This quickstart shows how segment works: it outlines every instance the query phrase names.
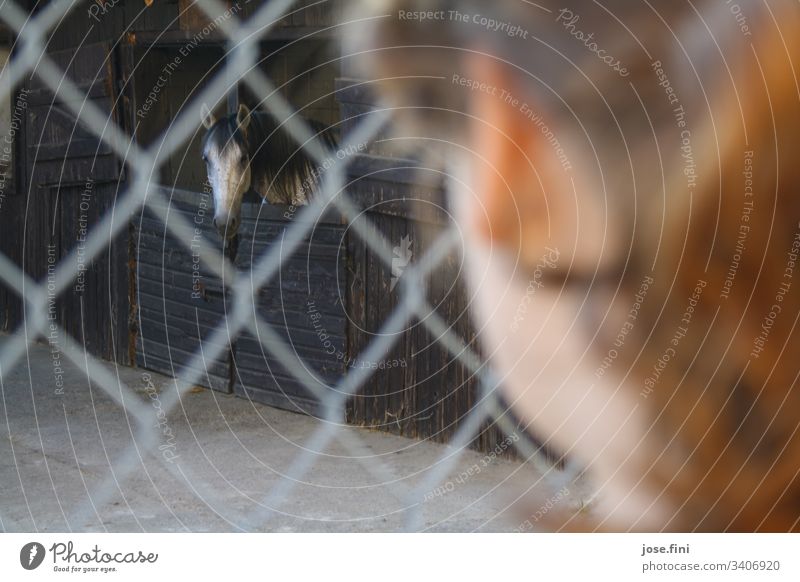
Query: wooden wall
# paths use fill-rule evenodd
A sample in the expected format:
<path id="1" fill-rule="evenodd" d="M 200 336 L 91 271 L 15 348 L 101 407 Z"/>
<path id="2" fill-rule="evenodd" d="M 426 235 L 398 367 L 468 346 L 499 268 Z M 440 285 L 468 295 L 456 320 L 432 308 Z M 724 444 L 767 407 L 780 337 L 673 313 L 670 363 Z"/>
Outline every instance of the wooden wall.
<path id="1" fill-rule="evenodd" d="M 151 46 L 134 46 L 133 59 L 136 68 L 132 72 L 135 98 L 131 108 L 136 126 L 136 141 L 143 146 L 159 145 L 156 142 L 177 118 L 180 112 L 210 80 L 224 63 L 224 48 L 218 45 L 200 45 L 181 54 L 181 46 L 166 45 Z M 165 161 L 154 181 L 180 189 L 201 192 L 206 179 L 205 166 L 202 162 L 200 147 L 204 130 L 198 117 L 196 131 L 188 142 Z M 180 59 L 178 66 L 172 66 L 176 59 Z"/>
<path id="2" fill-rule="evenodd" d="M 373 376 L 353 400 L 348 410 L 348 422 L 412 437 L 447 442 L 476 403 L 479 392 L 478 380 L 455 358 L 414 317 L 401 335 L 387 360 L 406 362 L 406 367 L 388 369 Z M 430 251 L 451 220 L 442 184 L 431 174 L 424 175 L 415 170 L 419 162 L 401 157 L 381 140 L 392 131 L 388 127 L 365 153 L 355 156 L 348 168 L 350 186 L 347 194 L 364 212 L 364 216 L 375 232 L 383 236 L 393 248 L 395 257 L 412 265 Z M 397 306 L 401 291 L 393 282 L 392 268 L 381 261 L 367 244 L 352 233 L 348 236 L 348 269 L 350 280 L 348 343 L 354 358 L 368 346 Z M 428 303 L 455 334 L 475 352 L 480 353 L 475 330 L 469 314 L 469 295 L 462 279 L 462 257 L 456 250 L 427 278 Z M 337 98 L 341 102 L 344 136 L 363 121 L 362 115 L 374 108 L 375 98 L 366 88 L 355 81 L 343 79 L 337 83 Z M 488 423 L 473 444 L 480 450 L 491 450 L 505 437 Z"/>
<path id="3" fill-rule="evenodd" d="M 187 364 L 195 354 L 209 349 L 208 339 L 214 330 L 224 323 L 229 303 L 222 282 L 201 263 L 197 247 L 192 247 L 192 241 L 179 242 L 168 231 L 163 222 L 146 209 L 134 221 L 133 247 L 134 253 L 132 258 L 135 265 L 135 306 L 136 363 L 141 367 L 173 376 Z M 222 244 L 211 223 L 213 203 L 210 196 L 200 193 L 164 188 L 163 192 L 169 202 L 167 208 L 171 216 L 180 215 L 194 225 L 196 236 Z M 231 391 L 231 362 L 230 339 L 222 343 L 223 356 L 215 361 L 209 359 L 196 369 L 202 372 L 197 384 L 227 393 Z"/>
<path id="4" fill-rule="evenodd" d="M 307 370 L 298 370 L 293 363 L 282 361 L 269 353 L 248 333 L 236 340 L 234 390 L 237 394 L 273 406 L 314 415 L 323 413 L 318 400 L 303 387 L 291 371 L 308 373 L 322 394 L 331 389 L 344 376 L 348 351 L 345 305 L 349 281 L 345 268 L 346 262 L 345 228 L 340 217 L 333 213 L 318 222 L 311 234 L 294 253 L 280 251 L 283 261 L 279 274 L 258 291 L 257 299 L 258 313 L 279 335 L 294 354 L 303 360 Z M 281 248 L 285 233 L 292 225 L 298 211 L 286 206 L 250 204 L 244 208 L 236 265 L 243 271 L 250 270 L 265 253 Z"/>
<path id="5" fill-rule="evenodd" d="M 339 64 L 337 60 L 338 48 L 327 35 L 316 35 L 300 41 L 267 41 L 262 44 L 262 58 L 257 65 L 275 85 L 280 88 L 281 93 L 304 118 L 316 120 L 334 127 L 339 121 L 339 107 L 334 94 L 335 79 L 340 75 Z M 258 106 L 267 96 L 253 94 L 248 88 L 243 86 L 241 90 L 241 100 L 252 108 Z"/>
<path id="6" fill-rule="evenodd" d="M 37 77 L 24 86 L 24 128 L 18 136 L 19 169 L 14 194 L 7 199 L 0 217 L 2 224 L 1 250 L 40 283 L 53 273 L 53 266 L 69 259 L 82 273 L 58 298 L 57 321 L 92 354 L 130 364 L 131 352 L 128 333 L 130 293 L 128 273 L 129 242 L 127 226 L 115 237 L 109 235 L 105 251 L 92 261 L 78 254 L 102 217 L 114 207 L 125 175 L 123 167 L 110 148 L 76 121 L 62 94 L 54 95 Z M 94 104 L 107 113 L 111 123 L 120 123 L 112 66 L 107 43 L 84 45 L 77 50 L 51 52 L 51 56 Z M 2 326 L 8 330 L 16 328 L 25 319 L 22 304 L 13 294 L 7 293 Z"/>
<path id="7" fill-rule="evenodd" d="M 136 270 L 137 365 L 173 376 L 199 351 L 209 349 L 208 339 L 216 328 L 224 327 L 231 303 L 230 291 L 200 263 L 197 251 L 179 243 L 148 210 L 135 220 L 134 242 Z M 286 253 L 280 272 L 257 292 L 258 312 L 293 352 L 302 359 L 323 391 L 342 379 L 347 348 L 343 292 L 347 289 L 343 255 L 344 226 L 337 216 L 320 221 L 307 241 L 295 253 Z M 222 359 L 205 361 L 198 384 L 224 392 L 233 392 L 256 401 L 298 412 L 317 414 L 320 410 L 318 402 L 291 373 L 296 368 L 266 352 L 249 332 L 226 339 Z M 292 208 L 245 203 L 235 259 L 237 269 L 246 273 L 267 251 L 280 246 L 286 229 L 292 224 Z M 210 224 L 212 203 L 206 194 L 165 188 L 170 215 L 181 215 L 197 226 L 196 234 L 222 247 L 222 242 Z"/>

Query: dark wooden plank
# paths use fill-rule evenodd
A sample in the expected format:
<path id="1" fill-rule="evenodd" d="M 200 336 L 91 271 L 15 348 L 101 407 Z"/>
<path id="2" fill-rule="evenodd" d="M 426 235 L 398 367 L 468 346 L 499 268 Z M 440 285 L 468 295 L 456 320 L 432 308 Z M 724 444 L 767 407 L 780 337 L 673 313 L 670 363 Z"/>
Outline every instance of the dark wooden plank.
<path id="1" fill-rule="evenodd" d="M 411 437 L 447 442 L 474 405 L 479 389 L 477 381 L 461 362 L 450 354 L 416 321 L 411 321 L 388 357 L 405 362 L 406 367 L 385 370 L 373 375 L 359 393 L 350 402 L 347 413 L 348 422 Z M 400 291 L 391 289 L 391 270 L 358 238 L 352 235 L 348 239 L 348 266 L 351 284 L 348 299 L 348 313 L 352 322 L 348 330 L 348 344 L 352 354 L 361 353 L 375 338 L 375 334 L 396 308 Z M 447 258 L 428 281 L 428 300 L 442 319 L 475 351 L 479 351 L 468 311 L 469 297 L 460 276 L 463 269 L 461 257 L 456 253 Z M 442 229 L 436 222 L 419 221 L 413 215 L 378 212 L 367 212 L 367 217 L 374 229 L 394 247 L 406 236 L 412 241 L 413 263 L 432 249 Z M 487 426 L 472 445 L 481 450 L 491 450 L 503 437 L 495 428 Z M 396 184 L 395 188 L 402 189 L 403 184 Z"/>
<path id="2" fill-rule="evenodd" d="M 175 320 L 177 325 L 183 325 L 186 321 L 190 321 L 193 329 L 197 322 L 205 329 L 213 329 L 219 324 L 224 312 L 224 307 L 219 304 L 189 304 L 185 301 L 178 301 L 158 295 L 152 295 L 140 289 L 137 299 L 141 315 L 150 317 L 163 323 L 165 319 Z"/>
<path id="3" fill-rule="evenodd" d="M 344 236 L 344 226 L 337 222 L 320 225 L 303 245 L 283 263 L 279 274 L 258 292 L 258 311 L 264 319 L 322 383 L 320 387 L 338 382 L 345 372 L 347 317 L 344 311 L 342 294 L 346 285 L 343 255 L 339 245 Z M 294 364 L 278 361 L 253 338 L 245 334 L 236 341 L 235 352 L 236 380 L 234 389 L 236 393 L 277 407 L 316 414 L 319 407 L 312 394 L 291 374 Z M 242 269 L 250 269 L 254 261 L 277 245 L 291 221 L 274 216 L 269 220 L 246 219 L 242 231 L 237 266 Z M 252 217 L 269 206 L 247 208 L 244 215 Z"/>
<path id="4" fill-rule="evenodd" d="M 135 220 L 133 255 L 136 261 L 135 272 L 138 328 L 137 361 L 143 367 L 170 374 L 174 374 L 174 368 L 187 365 L 194 355 L 210 348 L 208 340 L 217 328 L 223 324 L 230 304 L 223 283 L 209 271 L 192 249 L 174 239 L 162 222 L 147 211 Z M 224 342 L 222 355 L 218 361 L 208 365 L 209 370 L 201 370 L 200 384 L 225 393 L 231 393 L 231 377 L 232 337 Z M 201 235 L 212 241 L 217 236 L 206 224 L 197 224 L 194 219 L 198 216 L 202 197 L 199 193 L 182 192 L 170 204 L 170 216 L 182 215 L 196 225 Z"/>
<path id="5" fill-rule="evenodd" d="M 113 240 L 109 237 L 103 252 L 93 259 L 82 254 L 86 241 L 101 219 L 114 208 L 123 185 L 119 163 L 109 148 L 84 128 L 62 102 L 63 95 L 54 95 L 35 78 L 31 83 L 21 149 L 24 153 L 23 176 L 32 185 L 23 214 L 24 238 L 15 230 L 16 242 L 25 252 L 20 254 L 21 266 L 35 278 L 41 280 L 52 272 L 54 265 L 70 257 L 79 273 L 77 278 L 59 297 L 56 303 L 58 323 L 93 355 L 126 364 L 132 361 L 130 329 L 130 280 L 128 276 L 128 229 L 123 229 Z M 85 43 L 79 49 L 49 50 L 49 56 L 66 71 L 67 76 L 116 122 L 115 93 L 112 81 L 112 65 L 108 45 L 103 43 Z M 54 41 L 49 47 L 59 46 Z"/>
<path id="6" fill-rule="evenodd" d="M 32 183 L 39 185 L 75 185 L 83 183 L 90 177 L 97 183 L 106 181 L 115 182 L 121 178 L 121 164 L 114 156 L 111 148 L 86 128 L 63 102 L 64 96 L 60 93 L 54 94 L 36 78 L 32 83 L 25 138 L 28 151 L 28 166 Z M 116 124 L 118 120 L 112 70 L 112 60 L 108 43 L 84 44 L 80 48 L 50 52 L 49 56 L 66 71 L 66 75 L 85 93 L 92 102 L 109 116 L 109 123 Z M 83 102 L 72 105 L 84 106 Z"/>
<path id="7" fill-rule="evenodd" d="M 130 363 L 129 293 L 128 256 L 129 232 L 125 229 L 112 240 L 108 239 L 106 250 L 95 259 L 91 261 L 81 253 L 94 227 L 115 205 L 118 193 L 116 184 L 95 184 L 83 187 L 62 187 L 58 192 L 57 198 L 59 205 L 59 244 L 62 261 L 72 252 L 77 253 L 76 264 L 79 274 L 73 283 L 60 297 L 64 329 L 80 340 L 90 353 L 119 363 Z"/>

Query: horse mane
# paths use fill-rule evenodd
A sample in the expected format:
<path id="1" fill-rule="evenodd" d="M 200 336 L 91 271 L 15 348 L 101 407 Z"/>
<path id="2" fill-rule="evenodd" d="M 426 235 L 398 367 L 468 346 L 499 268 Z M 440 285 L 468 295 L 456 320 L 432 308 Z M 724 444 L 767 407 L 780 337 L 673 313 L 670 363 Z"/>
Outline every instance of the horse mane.
<path id="1" fill-rule="evenodd" d="M 320 169 L 315 167 L 315 162 L 297 142 L 289 135 L 284 127 L 278 124 L 271 114 L 256 112 L 251 115 L 251 123 L 247 129 L 252 155 L 251 172 L 261 172 L 270 185 L 270 189 L 288 205 L 296 199 L 299 184 L 306 199 L 308 194 L 314 191 L 321 173 Z M 332 129 L 315 120 L 306 120 L 312 132 L 319 137 L 331 152 L 335 150 L 338 142 L 333 134 Z"/>

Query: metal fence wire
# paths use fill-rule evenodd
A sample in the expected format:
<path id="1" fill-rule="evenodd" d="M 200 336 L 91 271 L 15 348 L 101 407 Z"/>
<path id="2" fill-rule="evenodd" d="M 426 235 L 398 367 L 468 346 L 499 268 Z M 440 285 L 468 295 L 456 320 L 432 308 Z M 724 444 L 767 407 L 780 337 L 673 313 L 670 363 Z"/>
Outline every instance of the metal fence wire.
<path id="1" fill-rule="evenodd" d="M 78 275 L 79 263 L 91 263 L 144 207 L 160 219 L 173 237 L 199 255 L 204 268 L 224 282 L 231 304 L 226 316 L 185 366 L 178 370 L 174 389 L 161 398 L 166 415 L 180 405 L 181 399 L 199 380 L 208 363 L 224 356 L 230 337 L 248 331 L 268 353 L 286 364 L 285 369 L 322 403 L 323 417 L 277 485 L 264 492 L 254 507 L 239 513 L 214 500 L 217 493 L 184 463 L 168 463 L 156 451 L 160 436 L 142 397 L 115 375 L 62 328 L 58 328 L 62 353 L 123 410 L 133 428 L 133 442 L 118 460 L 118 467 L 66 516 L 69 528 L 80 530 L 117 494 L 121 483 L 139 469 L 145 454 L 157 459 L 183 483 L 190 480 L 193 493 L 225 513 L 234 530 L 263 531 L 320 456 L 335 441 L 354 458 L 364 457 L 358 430 L 345 425 L 345 404 L 377 370 L 352 367 L 338 385 L 324 389 L 284 338 L 258 314 L 256 299 L 259 289 L 279 275 L 283 261 L 302 245 L 320 218 L 333 207 L 343 214 L 352 230 L 391 269 L 392 245 L 375 230 L 345 191 L 347 159 L 326 171 L 316 196 L 298 211 L 281 242 L 253 261 L 251 271 L 238 271 L 216 243 L 196 239 L 194 226 L 184 216 L 168 213 L 169 200 L 152 182 L 160 167 L 196 133 L 203 103 L 218 103 L 240 82 L 259 95 L 273 95 L 263 105 L 321 167 L 329 153 L 264 72 L 256 66 L 260 41 L 295 4 L 294 0 L 269 0 L 245 21 L 236 17 L 217 19 L 227 8 L 216 0 L 197 0 L 197 4 L 226 37 L 229 56 L 222 68 L 179 113 L 152 147 L 141 147 L 103 112 L 47 54 L 48 35 L 77 4 L 74 0 L 54 0 L 31 16 L 12 0 L 0 1 L 0 17 L 18 38 L 14 54 L 0 75 L 0 98 L 7 99 L 27 77 L 36 76 L 63 101 L 82 126 L 102 140 L 126 164 L 128 189 L 119 195 L 114 207 L 92 227 L 79 260 L 74 248 L 45 281 L 35 282 L 6 256 L 0 253 L 0 277 L 24 302 L 25 322 L 5 343 L 0 356 L 0 373 L 21 364 L 32 344 L 51 335 L 54 323 L 47 318 L 48 302 L 67 291 Z M 498 379 L 480 357 L 459 337 L 426 300 L 426 279 L 450 254 L 459 252 L 460 234 L 454 226 L 444 229 L 428 254 L 407 268 L 398 286 L 402 299 L 359 359 L 378 362 L 390 351 L 408 322 L 416 320 L 457 360 L 480 379 L 481 390 L 475 406 L 461 422 L 450 445 L 413 488 L 391 477 L 389 461 L 373 455 L 364 460 L 369 471 L 395 489 L 393 494 L 405 501 L 407 530 L 423 529 L 426 493 L 440 485 L 457 465 L 459 457 L 489 420 L 510 436 L 519 434 L 497 396 Z M 523 460 L 534 465 L 552 489 L 557 490 L 576 478 L 574 469 L 559 470 L 540 456 L 538 448 L 523 434 L 513 442 Z M 378 108 L 364 117 L 341 146 L 344 151 L 369 141 L 390 121 L 391 111 Z"/>

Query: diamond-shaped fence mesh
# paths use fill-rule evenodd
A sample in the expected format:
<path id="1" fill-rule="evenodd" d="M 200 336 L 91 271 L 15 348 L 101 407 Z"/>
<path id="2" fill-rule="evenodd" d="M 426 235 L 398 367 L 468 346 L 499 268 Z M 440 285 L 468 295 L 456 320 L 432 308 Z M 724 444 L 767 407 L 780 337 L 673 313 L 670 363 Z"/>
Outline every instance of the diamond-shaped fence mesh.
<path id="1" fill-rule="evenodd" d="M 198 0 L 196 4 L 216 26 L 214 33 L 224 37 L 225 59 L 190 102 L 183 104 L 160 135 L 143 146 L 105 113 L 48 53 L 48 36 L 78 4 L 73 0 L 56 0 L 30 14 L 12 0 L 0 2 L 0 18 L 11 30 L 17 44 L 0 77 L 0 97 L 7 100 L 25 80 L 34 78 L 55 94 L 83 130 L 96 136 L 123 163 L 127 179 L 113 206 L 88 231 L 84 245 L 64 256 L 45 280 L 36 281 L 6 256 L 0 253 L 0 279 L 21 298 L 25 313 L 24 322 L 5 342 L 0 357 L 0 374 L 19 366 L 34 343 L 57 333 L 62 353 L 120 408 L 130 428 L 134 443 L 114 463 L 115 468 L 105 480 L 89 485 L 82 501 L 61 508 L 69 528 L 81 530 L 120 492 L 120 484 L 141 470 L 143 458 L 156 459 L 187 488 L 187 495 L 197 495 L 236 530 L 264 530 L 324 452 L 334 442 L 381 483 L 386 483 L 405 509 L 404 519 L 409 530 L 423 528 L 425 494 L 440 485 L 457 464 L 459 456 L 488 424 L 510 435 L 520 431 L 496 396 L 498 381 L 481 358 L 430 303 L 427 293 L 430 277 L 446 259 L 458 254 L 461 234 L 454 226 L 443 226 L 426 254 L 406 266 L 396 286 L 397 304 L 358 359 L 369 363 L 385 359 L 409 324 L 421 325 L 445 352 L 479 382 L 480 390 L 470 412 L 461 418 L 447 448 L 414 487 L 394 478 L 389 459 L 367 453 L 357 431 L 346 429 L 346 404 L 379 369 L 353 367 L 333 386 L 324 386 L 292 345 L 259 310 L 259 292 L 267 285 L 280 280 L 282 267 L 313 233 L 320 219 L 333 209 L 343 216 L 351 235 L 360 238 L 387 269 L 393 269 L 393 241 L 387 240 L 348 196 L 348 158 L 331 166 L 322 176 L 317 192 L 308 205 L 300 207 L 279 240 L 254 257 L 246 270 L 235 264 L 219 243 L 197 235 L 194 223 L 171 208 L 167 190 L 156 186 L 159 170 L 184 148 L 198 130 L 203 103 L 221 103 L 239 83 L 256 95 L 270 97 L 260 103 L 314 163 L 323 165 L 329 155 L 315 131 L 302 119 L 277 85 L 256 65 L 261 44 L 276 24 L 296 9 L 294 0 L 268 0 L 245 19 L 218 17 L 228 9 L 217 0 Z M 161 436 L 143 399 L 78 341 L 46 316 L 51 302 L 65 293 L 80 274 L 80 265 L 91 263 L 107 249 L 111 240 L 145 212 L 162 222 L 165 233 L 194 254 L 206 272 L 222 281 L 227 304 L 225 317 L 203 336 L 202 347 L 175 368 L 176 389 L 162 396 L 160 404 L 165 415 L 182 405 L 182 400 L 215 361 L 227 357 L 231 338 L 245 332 L 256 339 L 264 353 L 283 364 L 284 371 L 320 403 L 318 423 L 275 486 L 247 497 L 253 502 L 246 507 L 230 507 L 190 464 L 167 462 L 157 451 Z M 369 142 L 391 122 L 391 111 L 376 107 L 350 121 L 354 125 L 340 145 L 343 152 Z M 538 449 L 524 436 L 513 439 L 520 458 L 535 465 L 546 480 L 568 482 L 572 472 L 559 471 L 540 458 Z M 99 3 L 89 7 L 113 11 L 112 3 Z"/>

